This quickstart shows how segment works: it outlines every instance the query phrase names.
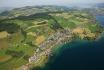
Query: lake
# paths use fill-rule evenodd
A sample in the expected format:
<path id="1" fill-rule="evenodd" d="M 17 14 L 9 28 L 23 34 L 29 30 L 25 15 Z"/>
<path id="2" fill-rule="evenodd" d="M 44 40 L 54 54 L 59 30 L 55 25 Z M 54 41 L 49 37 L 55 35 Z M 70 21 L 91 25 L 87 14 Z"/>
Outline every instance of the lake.
<path id="1" fill-rule="evenodd" d="M 97 14 L 96 19 L 99 23 L 102 23 L 100 24 L 104 26 L 104 16 L 98 15 Z"/>
<path id="2" fill-rule="evenodd" d="M 60 55 L 53 61 L 55 62 L 50 63 L 48 68 L 47 70 L 104 70 L 104 43 L 103 45 L 104 41 L 104 38 L 100 39 L 100 40 L 96 42 L 80 41 L 81 40 L 77 41 L 72 41 L 74 42 L 66 44 L 62 47 L 65 47 L 61 49 L 63 49 L 60 53 Z M 64 48 L 67 47 L 69 48 Z M 47 69 L 43 69 L 45 70 Z M 72 47 L 69 47 L 70 46 Z"/>

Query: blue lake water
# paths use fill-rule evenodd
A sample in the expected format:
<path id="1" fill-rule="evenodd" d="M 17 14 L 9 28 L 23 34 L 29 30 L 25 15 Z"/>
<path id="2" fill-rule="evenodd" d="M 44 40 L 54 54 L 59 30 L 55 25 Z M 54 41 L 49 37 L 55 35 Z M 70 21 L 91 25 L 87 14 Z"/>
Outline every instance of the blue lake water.
<path id="1" fill-rule="evenodd" d="M 60 55 L 56 58 L 54 62 L 50 64 L 47 70 L 104 70 L 104 43 L 103 45 L 104 41 L 104 38 L 102 38 L 102 39 L 96 42 L 90 42 L 84 41 L 86 42 L 79 41 L 75 41 L 71 43 L 65 45 L 62 47 L 67 47 L 71 46 L 71 48 L 63 48 L 63 49 L 60 53 Z"/>
<path id="2" fill-rule="evenodd" d="M 96 19 L 99 23 L 102 23 L 100 24 L 104 26 L 104 16 L 98 15 L 97 14 Z"/>
<path id="3" fill-rule="evenodd" d="M 49 64 L 48 62 L 44 68 L 38 68 L 34 70 L 104 70 L 104 38 L 103 36 L 100 40 L 92 42 L 79 40 L 76 40 L 70 43 L 68 43 L 64 45 L 63 46 L 59 52 L 61 53 L 55 58 L 54 57 L 50 58 Z M 104 17 L 97 16 L 97 20 L 103 25 L 104 25 Z"/>

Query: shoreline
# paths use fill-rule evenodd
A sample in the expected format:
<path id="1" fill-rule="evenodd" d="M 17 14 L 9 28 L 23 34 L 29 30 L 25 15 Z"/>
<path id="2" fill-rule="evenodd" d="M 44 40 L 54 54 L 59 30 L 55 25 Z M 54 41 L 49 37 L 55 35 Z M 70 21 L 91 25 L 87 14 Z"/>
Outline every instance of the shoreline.
<path id="1" fill-rule="evenodd" d="M 50 44 L 49 40 L 50 38 L 49 36 L 48 41 L 47 40 L 43 43 L 47 42 L 45 43 L 49 42 L 47 43 L 49 44 L 48 47 L 46 43 L 46 45 L 42 44 L 41 43 L 40 48 L 39 50 L 38 48 L 36 53 L 34 53 L 34 55 L 29 58 L 29 63 L 28 63 L 25 65 L 24 65 L 18 69 L 16 70 L 30 70 L 32 68 L 41 67 L 45 67 L 45 63 L 46 65 L 48 63 L 50 58 L 52 54 L 56 54 L 52 57 L 54 58 L 53 60 L 54 62 L 54 60 L 58 55 L 59 53 L 60 50 L 61 52 L 61 48 L 66 44 L 73 42 L 73 41 L 77 39 L 72 39 L 73 38 L 72 34 L 65 34 L 64 33 L 65 37 L 68 35 L 68 36 L 71 35 L 69 38 L 68 40 L 68 38 L 64 39 L 63 37 L 64 36 L 59 37 L 57 41 L 54 41 L 54 39 L 51 43 L 53 44 Z M 57 39 L 53 37 L 55 36 L 51 36 L 55 39 L 55 40 Z M 57 35 L 56 38 L 58 36 L 57 34 L 58 33 L 54 34 Z M 78 40 L 82 41 L 83 40 L 79 39 Z M 59 36 L 62 35 L 60 33 Z M 70 33 L 69 30 L 68 32 Z M 63 39 L 61 39 L 62 37 Z M 71 41 L 70 39 L 71 38 Z"/>
<path id="2" fill-rule="evenodd" d="M 53 51 L 54 48 L 56 48 L 57 45 L 60 45 L 63 44 L 63 43 L 68 41 L 69 42 L 70 38 L 72 38 L 72 35 L 69 29 L 64 29 L 64 30 L 55 33 L 54 35 L 50 36 L 47 41 L 44 42 L 44 43 L 39 46 L 41 48 L 36 50 L 38 52 L 34 53 L 34 55 L 29 58 L 29 63 L 25 65 L 24 65 L 18 69 L 16 70 L 30 70 L 31 68 L 35 67 L 34 64 L 36 64 L 36 66 L 39 66 L 39 67 L 44 64 L 43 63 L 45 64 L 46 62 L 40 62 L 41 60 L 44 59 L 44 57 L 48 57 L 49 58 L 50 55 L 51 55 L 51 52 Z M 40 65 L 37 65 L 38 62 Z M 45 60 L 48 61 L 48 59 Z M 46 43 L 44 44 L 44 43 Z M 47 46 L 47 45 L 49 45 Z M 42 49 L 40 50 L 40 49 Z M 40 51 L 41 51 L 41 52 Z M 40 62 L 40 63 L 39 62 Z"/>

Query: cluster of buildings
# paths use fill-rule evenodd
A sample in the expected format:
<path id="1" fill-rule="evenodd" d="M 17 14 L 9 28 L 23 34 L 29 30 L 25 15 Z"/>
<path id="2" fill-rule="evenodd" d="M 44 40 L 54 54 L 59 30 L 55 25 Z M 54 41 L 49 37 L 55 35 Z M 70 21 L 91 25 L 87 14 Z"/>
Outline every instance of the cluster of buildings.
<path id="1" fill-rule="evenodd" d="M 65 30 L 61 30 L 57 32 L 53 35 L 49 37 L 46 41 L 41 44 L 37 50 L 37 52 L 35 52 L 34 56 L 30 57 L 29 60 L 30 63 L 35 62 L 37 62 L 41 56 L 45 56 L 50 55 L 52 48 L 59 44 L 62 44 L 68 41 L 72 38 L 71 31 L 68 29 L 63 29 Z M 39 49 L 40 49 L 40 50 L 39 51 Z"/>
<path id="2" fill-rule="evenodd" d="M 61 30 L 57 32 L 53 35 L 48 38 L 47 39 L 47 40 L 43 42 L 35 52 L 34 55 L 29 58 L 29 64 L 35 63 L 33 64 L 38 63 L 39 63 L 39 60 L 40 62 L 43 58 L 41 57 L 48 56 L 51 54 L 52 50 L 52 48 L 59 44 L 62 44 L 68 41 L 68 42 L 71 41 L 72 37 L 70 29 L 64 29 L 62 30 Z M 25 67 L 24 65 L 24 67 L 25 69 L 23 70 L 27 70 L 28 68 L 28 66 Z"/>

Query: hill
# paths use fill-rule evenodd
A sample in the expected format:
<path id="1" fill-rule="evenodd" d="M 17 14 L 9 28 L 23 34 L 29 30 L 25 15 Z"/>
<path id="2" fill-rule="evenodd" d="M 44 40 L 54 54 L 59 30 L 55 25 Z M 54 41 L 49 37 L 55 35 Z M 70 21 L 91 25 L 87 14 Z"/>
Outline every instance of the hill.
<path id="1" fill-rule="evenodd" d="M 68 11 L 69 9 L 69 8 L 62 6 L 53 6 L 49 5 L 51 6 L 28 6 L 20 8 L 16 8 L 10 11 L 5 11 L 0 14 L 0 16 L 2 19 L 5 18 L 9 18 L 21 16 L 27 16 L 37 13 L 51 12 L 65 11 Z"/>

